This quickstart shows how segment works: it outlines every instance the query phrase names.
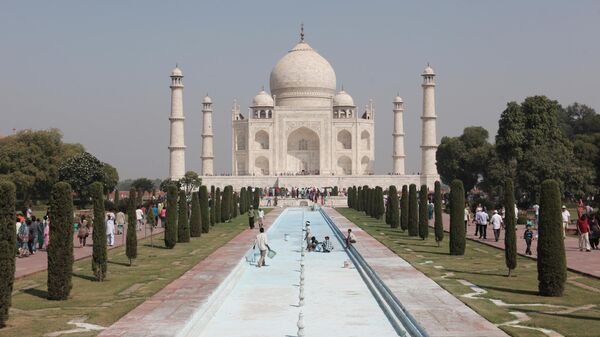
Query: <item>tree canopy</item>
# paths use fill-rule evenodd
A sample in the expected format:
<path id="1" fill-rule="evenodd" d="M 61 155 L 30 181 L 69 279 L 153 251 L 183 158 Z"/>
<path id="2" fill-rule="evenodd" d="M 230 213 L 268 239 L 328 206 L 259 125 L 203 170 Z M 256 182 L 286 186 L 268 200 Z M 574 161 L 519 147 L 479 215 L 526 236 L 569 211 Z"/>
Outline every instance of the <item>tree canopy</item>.
<path id="1" fill-rule="evenodd" d="M 59 180 L 68 182 L 72 188 L 78 195 L 82 206 L 85 204 L 89 195 L 89 186 L 96 181 L 104 182 L 105 179 L 103 163 L 87 151 L 66 160 L 59 168 Z"/>
<path id="2" fill-rule="evenodd" d="M 187 171 L 182 179 L 180 179 L 180 183 L 183 188 L 185 192 L 188 196 L 201 185 L 202 181 L 202 180 L 196 172 L 192 171 Z"/>

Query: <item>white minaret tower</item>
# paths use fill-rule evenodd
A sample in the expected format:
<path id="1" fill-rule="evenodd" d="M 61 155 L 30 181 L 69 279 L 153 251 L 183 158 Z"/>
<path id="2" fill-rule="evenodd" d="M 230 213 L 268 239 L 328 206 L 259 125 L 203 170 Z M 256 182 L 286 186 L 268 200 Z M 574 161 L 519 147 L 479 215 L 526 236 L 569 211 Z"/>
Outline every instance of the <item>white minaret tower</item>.
<path id="1" fill-rule="evenodd" d="M 202 104 L 203 119 L 202 146 L 202 176 L 211 176 L 214 174 L 213 169 L 213 162 L 214 158 L 213 149 L 213 137 L 212 114 L 213 111 L 212 106 L 212 100 L 207 94 L 204 98 Z"/>
<path id="2" fill-rule="evenodd" d="M 393 174 L 398 175 L 405 175 L 405 166 L 404 159 L 405 161 L 404 142 L 403 119 L 403 114 L 404 110 L 402 98 L 397 94 L 393 102 L 394 122 L 393 141 L 394 139 L 393 158 Z"/>
<path id="3" fill-rule="evenodd" d="M 182 72 L 177 65 L 171 74 L 171 114 L 169 118 L 170 122 L 170 146 L 169 144 L 170 158 L 169 175 L 172 180 L 180 180 L 185 174 L 185 149 L 186 147 L 184 143 L 184 121 L 185 119 L 183 109 L 183 95 Z"/>
<path id="4" fill-rule="evenodd" d="M 423 99 L 422 126 L 422 140 L 421 149 L 422 153 L 421 166 L 421 182 L 432 188 L 434 182 L 439 179 L 436 164 L 436 152 L 437 148 L 436 135 L 436 125 L 435 96 L 435 84 L 434 79 L 435 75 L 433 70 L 428 64 L 422 73 L 423 79 Z"/>

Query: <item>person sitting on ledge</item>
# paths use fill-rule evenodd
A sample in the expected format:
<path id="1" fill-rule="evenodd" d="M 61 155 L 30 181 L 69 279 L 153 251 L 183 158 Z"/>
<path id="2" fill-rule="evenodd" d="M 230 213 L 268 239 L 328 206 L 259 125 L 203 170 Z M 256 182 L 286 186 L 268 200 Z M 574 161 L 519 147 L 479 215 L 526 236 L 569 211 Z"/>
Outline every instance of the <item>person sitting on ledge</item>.
<path id="1" fill-rule="evenodd" d="M 345 238 L 346 243 L 346 247 L 349 247 L 351 243 L 356 243 L 356 238 L 354 234 L 353 234 L 351 229 L 348 229 L 348 233 L 346 239 Z"/>
<path id="2" fill-rule="evenodd" d="M 310 240 L 307 245 L 307 249 L 309 252 L 314 251 L 315 251 L 319 243 L 315 236 L 312 236 L 310 239 Z"/>
<path id="3" fill-rule="evenodd" d="M 325 240 L 321 243 L 322 251 L 322 252 L 327 253 L 331 252 L 333 249 L 333 245 L 330 240 L 330 238 L 329 236 L 325 236 Z"/>

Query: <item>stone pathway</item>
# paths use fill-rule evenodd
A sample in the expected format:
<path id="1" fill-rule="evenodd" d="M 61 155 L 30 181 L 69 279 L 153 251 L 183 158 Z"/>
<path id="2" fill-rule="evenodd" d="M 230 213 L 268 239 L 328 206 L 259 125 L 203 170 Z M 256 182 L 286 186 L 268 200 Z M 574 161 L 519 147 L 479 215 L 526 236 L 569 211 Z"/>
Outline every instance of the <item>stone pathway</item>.
<path id="1" fill-rule="evenodd" d="M 432 337 L 507 337 L 506 333 L 484 318 L 408 263 L 335 210 L 328 208 L 326 212 L 342 232 L 346 232 L 350 227 L 357 238 L 357 243 L 353 245 L 408 311 Z"/>
<path id="2" fill-rule="evenodd" d="M 567 265 L 569 270 L 590 276 L 600 278 L 600 264 L 596 262 L 600 259 L 600 251 L 593 250 L 589 252 L 584 251 L 580 253 L 578 243 L 578 237 L 574 236 L 567 236 L 565 239 L 565 246 Z M 500 237 L 498 242 L 494 241 L 494 236 L 490 225 L 487 226 L 487 239 L 484 240 L 474 236 L 476 226 L 472 223 L 467 229 L 467 239 L 477 241 L 493 247 L 504 249 L 504 239 L 505 231 L 501 229 Z M 517 251 L 519 255 L 536 259 L 537 257 L 537 239 L 532 242 L 532 256 L 525 255 L 526 244 L 523 235 L 526 227 L 522 225 L 518 225 L 516 234 L 517 240 Z M 447 233 L 449 230 L 450 219 L 449 215 L 444 213 L 443 217 L 444 229 Z M 429 224 L 433 227 L 433 219 Z"/>
<path id="3" fill-rule="evenodd" d="M 35 255 L 30 255 L 29 257 L 16 259 L 16 265 L 15 278 L 18 279 L 47 269 L 47 252 L 44 250 L 38 250 Z M 86 246 L 79 248 L 79 241 L 75 232 L 74 237 L 74 259 L 79 260 L 88 257 L 92 255 L 93 244 L 92 235 L 87 238 Z M 111 249 L 122 246 L 124 242 L 127 229 L 125 225 L 124 234 L 115 236 L 115 246 L 107 248 Z M 138 240 L 142 239 L 145 237 L 150 237 L 150 231 L 148 228 L 147 231 L 142 230 L 137 233 Z M 157 235 L 163 232 L 163 228 L 158 228 L 153 231 L 156 240 L 156 235 Z"/>

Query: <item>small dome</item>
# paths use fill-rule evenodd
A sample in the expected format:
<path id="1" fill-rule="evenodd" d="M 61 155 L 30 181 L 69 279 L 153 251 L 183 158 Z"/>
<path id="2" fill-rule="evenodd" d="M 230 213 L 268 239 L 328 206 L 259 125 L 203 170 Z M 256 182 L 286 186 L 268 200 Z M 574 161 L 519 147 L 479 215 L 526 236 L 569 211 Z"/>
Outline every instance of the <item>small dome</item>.
<path id="1" fill-rule="evenodd" d="M 422 75 L 435 75 L 434 71 L 428 64 L 427 66 L 424 70 Z"/>
<path id="2" fill-rule="evenodd" d="M 336 94 L 333 98 L 333 106 L 355 106 L 352 97 L 347 93 L 343 90 L 342 90 Z"/>
<path id="3" fill-rule="evenodd" d="M 253 98 L 252 102 L 252 106 L 255 107 L 273 107 L 274 105 L 274 101 L 272 97 L 267 93 L 263 90 L 262 90 Z"/>
<path id="4" fill-rule="evenodd" d="M 171 76 L 175 76 L 182 77 L 183 75 L 181 69 L 177 66 L 172 70 L 171 75 Z"/>
<path id="5" fill-rule="evenodd" d="M 394 98 L 393 102 L 396 103 L 403 103 L 403 99 L 398 95 Z"/>
<path id="6" fill-rule="evenodd" d="M 203 99 L 203 103 L 212 103 L 212 100 L 210 96 L 206 95 Z"/>

